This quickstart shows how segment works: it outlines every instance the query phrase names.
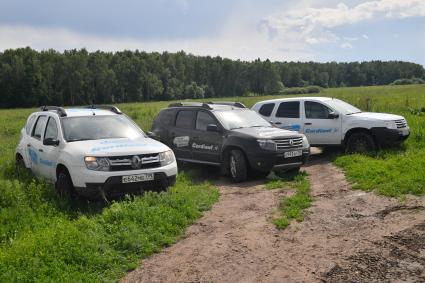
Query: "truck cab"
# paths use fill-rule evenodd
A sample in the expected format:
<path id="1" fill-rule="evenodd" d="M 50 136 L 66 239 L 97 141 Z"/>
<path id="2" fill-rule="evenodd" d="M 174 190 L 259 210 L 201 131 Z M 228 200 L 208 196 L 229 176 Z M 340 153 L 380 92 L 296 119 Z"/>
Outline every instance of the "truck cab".
<path id="1" fill-rule="evenodd" d="M 333 146 L 331 145 L 344 146 L 348 152 L 363 152 L 376 150 L 381 145 L 395 144 L 400 143 L 410 135 L 410 130 L 404 117 L 396 115 L 383 113 L 362 112 L 361 110 L 339 99 L 324 97 L 298 97 L 296 98 L 290 98 L 269 100 L 256 103 L 251 109 L 257 112 L 274 125 L 283 129 L 287 129 L 297 131 L 304 134 L 311 145 L 320 146 Z"/>

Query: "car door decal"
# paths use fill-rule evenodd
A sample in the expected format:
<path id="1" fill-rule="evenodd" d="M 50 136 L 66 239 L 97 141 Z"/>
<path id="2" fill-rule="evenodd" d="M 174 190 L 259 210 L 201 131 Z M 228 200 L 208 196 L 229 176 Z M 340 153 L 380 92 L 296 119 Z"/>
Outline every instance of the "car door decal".
<path id="1" fill-rule="evenodd" d="M 173 143 L 176 147 L 180 148 L 181 147 L 185 147 L 189 146 L 189 140 L 190 140 L 189 136 L 178 136 L 180 137 L 176 137 L 173 139 Z"/>
<path id="2" fill-rule="evenodd" d="M 30 148 L 28 148 L 28 155 L 29 155 L 31 160 L 34 164 L 38 164 L 38 156 L 36 152 Z"/>
<path id="3" fill-rule="evenodd" d="M 210 144 L 212 145 L 201 144 L 193 143 L 192 146 L 192 148 L 197 149 L 216 152 L 218 151 L 218 145 L 214 145 Z"/>

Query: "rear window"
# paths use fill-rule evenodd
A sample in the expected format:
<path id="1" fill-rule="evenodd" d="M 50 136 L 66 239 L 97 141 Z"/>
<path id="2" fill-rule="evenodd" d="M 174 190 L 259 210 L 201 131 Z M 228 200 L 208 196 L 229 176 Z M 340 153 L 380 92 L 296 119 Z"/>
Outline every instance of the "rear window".
<path id="1" fill-rule="evenodd" d="M 35 117 L 37 116 L 33 115 L 29 117 L 26 125 L 25 128 L 27 134 L 30 135 L 32 127 L 34 123 L 35 119 Z"/>
<path id="2" fill-rule="evenodd" d="M 176 127 L 189 129 L 192 128 L 192 124 L 194 116 L 194 112 L 192 111 L 183 110 L 178 112 L 176 120 Z"/>
<path id="3" fill-rule="evenodd" d="M 271 114 L 275 106 L 275 104 L 273 103 L 268 103 L 263 105 L 262 105 L 259 110 L 259 114 L 261 114 L 263 116 L 269 117 Z"/>
<path id="4" fill-rule="evenodd" d="M 36 124 L 34 128 L 31 136 L 35 138 L 40 140 L 44 130 L 45 126 L 45 125 L 47 118 L 46 116 L 39 116 L 39 118 L 37 120 Z"/>
<path id="5" fill-rule="evenodd" d="M 283 118 L 300 118 L 300 102 L 298 101 L 293 101 L 289 102 L 284 102 L 280 103 L 279 107 L 276 114 L 276 117 Z"/>

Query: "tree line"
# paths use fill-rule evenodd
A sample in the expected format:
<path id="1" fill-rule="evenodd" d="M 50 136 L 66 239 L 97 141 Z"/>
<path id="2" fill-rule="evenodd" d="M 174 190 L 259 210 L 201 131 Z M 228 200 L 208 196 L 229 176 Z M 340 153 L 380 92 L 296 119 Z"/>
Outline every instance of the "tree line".
<path id="1" fill-rule="evenodd" d="M 300 87 L 312 85 L 327 87 L 384 85 L 389 84 L 399 79 L 425 78 L 425 72 L 422 65 L 407 62 L 393 61 L 384 62 L 380 61 L 341 63 L 332 62 L 326 63 L 304 62 L 272 62 L 268 60 L 256 60 L 251 62 L 206 56 L 195 56 L 184 52 L 170 53 L 148 53 L 140 51 L 104 52 L 89 52 L 85 49 L 60 52 L 54 50 L 36 51 L 28 47 L 24 48 L 6 50 L 0 53 L 0 108 L 29 107 L 43 105 L 79 105 L 95 103 L 99 104 L 143 101 L 241 96 L 251 93 L 264 94 L 278 93 L 289 87 Z"/>

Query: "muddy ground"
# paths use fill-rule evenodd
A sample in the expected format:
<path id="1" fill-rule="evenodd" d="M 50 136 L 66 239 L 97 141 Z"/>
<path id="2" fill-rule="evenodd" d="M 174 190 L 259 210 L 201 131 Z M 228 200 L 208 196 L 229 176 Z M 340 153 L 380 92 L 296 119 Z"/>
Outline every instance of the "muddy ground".
<path id="1" fill-rule="evenodd" d="M 183 238 L 175 244 L 141 262 L 141 266 L 127 275 L 122 281 L 127 282 L 425 282 L 425 199 L 409 196 L 403 201 L 351 189 L 342 172 L 331 164 L 326 157 L 320 156 L 303 169 L 309 174 L 313 204 L 306 212 L 305 220 L 300 223 L 294 222 L 285 230 L 277 230 L 271 222 L 280 199 L 291 192 L 287 189 L 269 191 L 263 188 L 264 180 L 258 180 L 235 185 L 230 183 L 225 179 L 220 179 L 217 184 L 221 193 L 220 199 L 212 209 L 187 230 Z"/>

